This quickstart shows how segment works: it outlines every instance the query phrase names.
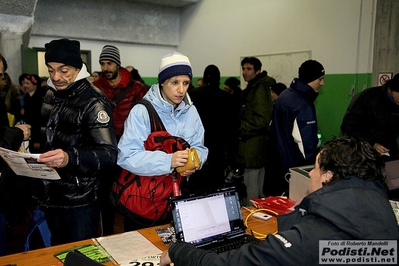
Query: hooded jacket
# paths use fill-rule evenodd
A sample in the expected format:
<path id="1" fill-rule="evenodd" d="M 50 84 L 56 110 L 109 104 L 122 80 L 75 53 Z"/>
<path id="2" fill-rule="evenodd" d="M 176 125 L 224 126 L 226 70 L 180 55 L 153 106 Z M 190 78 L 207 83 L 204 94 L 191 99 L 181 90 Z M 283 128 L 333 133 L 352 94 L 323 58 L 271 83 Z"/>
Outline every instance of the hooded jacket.
<path id="1" fill-rule="evenodd" d="M 317 148 L 318 141 L 317 134 L 318 129 L 316 113 L 314 102 L 318 95 L 309 85 L 298 79 L 294 79 L 289 88 L 282 92 L 274 105 L 271 129 L 273 141 L 276 141 L 277 146 L 284 173 L 288 172 L 291 167 L 314 164 L 315 159 L 318 151 Z"/>
<path id="2" fill-rule="evenodd" d="M 266 239 L 257 245 L 247 244 L 236 250 L 220 254 L 196 248 L 186 243 L 179 243 L 172 245 L 169 249 L 169 256 L 176 266 L 184 265 L 203 266 L 201 265 L 213 266 L 242 265 L 240 266 L 259 265 L 319 265 L 319 240 L 399 240 L 399 232 L 397 222 L 383 187 L 375 181 L 365 181 L 356 177 L 351 177 L 347 180 L 339 180 L 308 195 L 292 213 L 278 216 L 278 222 L 279 232 L 275 235 L 269 234 Z"/>
<path id="3" fill-rule="evenodd" d="M 150 120 L 148 112 L 145 106 L 141 104 L 137 104 L 132 108 L 128 117 L 125 122 L 125 130 L 118 144 L 118 165 L 127 170 L 137 175 L 146 176 L 154 176 L 172 173 L 174 169 L 171 166 L 172 154 L 168 154 L 164 152 L 148 151 L 144 150 L 144 141 L 147 139 L 151 132 Z M 208 149 L 204 146 L 204 128 L 196 108 L 192 103 L 190 98 L 187 93 L 176 109 L 161 96 L 161 91 L 158 84 L 154 84 L 143 98 L 147 100 L 151 103 L 158 114 L 167 131 L 173 136 L 181 137 L 187 141 L 190 145 L 196 149 L 201 161 L 201 167 L 206 161 L 208 153 Z"/>
<path id="4" fill-rule="evenodd" d="M 48 82 L 50 87 L 45 96 L 41 116 L 47 119 L 46 125 L 41 129 L 44 142 L 41 146 L 46 151 L 54 149 L 62 149 L 68 154 L 69 160 L 65 167 L 56 169 L 61 178 L 60 180 L 42 180 L 43 186 L 43 193 L 39 194 L 39 203 L 45 207 L 66 208 L 81 207 L 98 201 L 98 191 L 101 178 L 107 178 L 100 175 L 109 167 L 115 165 L 117 156 L 117 144 L 113 126 L 111 107 L 107 98 L 100 90 L 92 85 L 86 78 L 88 74 L 84 64 L 75 81 L 67 88 L 63 90 L 57 90 L 50 80 Z"/>
<path id="5" fill-rule="evenodd" d="M 144 85 L 140 82 L 132 80 L 131 74 L 124 68 L 120 66 L 119 71 L 122 77 L 119 83 L 114 87 L 112 87 L 108 80 L 107 80 L 103 74 L 102 74 L 98 80 L 93 82 L 93 85 L 97 86 L 103 92 L 111 102 L 114 98 L 120 91 L 128 88 L 129 90 L 123 97 L 116 105 L 113 109 L 112 112 L 114 120 L 114 125 L 115 133 L 118 139 L 120 138 L 123 133 L 124 129 L 124 123 L 134 103 L 142 98 L 146 94 L 147 90 Z M 130 81 L 134 81 L 133 82 L 129 89 L 128 86 Z"/>
<path id="6" fill-rule="evenodd" d="M 246 168 L 260 168 L 265 166 L 267 155 L 267 148 L 269 137 L 269 126 L 272 115 L 273 104 L 272 103 L 270 89 L 276 82 L 274 79 L 268 76 L 266 71 L 263 71 L 247 84 L 246 88 L 243 92 L 241 98 L 240 122 L 239 131 L 238 164 Z"/>

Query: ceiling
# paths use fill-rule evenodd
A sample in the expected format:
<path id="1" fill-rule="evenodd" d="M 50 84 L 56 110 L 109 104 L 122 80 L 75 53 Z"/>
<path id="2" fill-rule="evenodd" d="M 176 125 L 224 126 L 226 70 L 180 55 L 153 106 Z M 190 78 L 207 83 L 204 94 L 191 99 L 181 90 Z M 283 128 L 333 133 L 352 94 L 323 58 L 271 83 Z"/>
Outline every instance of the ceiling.
<path id="1" fill-rule="evenodd" d="M 183 7 L 187 5 L 193 4 L 198 2 L 201 0 L 123 0 L 121 1 L 132 2 L 143 2 L 150 3 L 154 4 L 167 6 L 174 7 Z"/>
<path id="2" fill-rule="evenodd" d="M 37 3 L 37 2 L 41 0 L 17 0 L 19 1 L 11 0 L 0 0 L 0 13 L 10 15 L 22 16 L 26 16 L 30 17 L 33 16 Z M 198 2 L 201 0 L 114 0 L 116 6 L 117 4 L 116 2 L 120 1 L 131 2 L 138 2 L 149 3 L 157 5 L 172 7 L 178 7 L 178 8 L 193 4 Z M 56 1 L 52 2 L 56 5 Z"/>

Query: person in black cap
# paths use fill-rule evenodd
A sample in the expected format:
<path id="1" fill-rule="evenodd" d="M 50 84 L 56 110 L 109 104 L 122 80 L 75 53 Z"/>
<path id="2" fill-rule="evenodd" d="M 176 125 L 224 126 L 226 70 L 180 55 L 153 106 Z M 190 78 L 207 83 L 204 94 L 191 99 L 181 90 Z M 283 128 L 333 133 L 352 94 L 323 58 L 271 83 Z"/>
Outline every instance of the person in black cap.
<path id="1" fill-rule="evenodd" d="M 317 134 L 318 130 L 316 112 L 314 102 L 318 95 L 319 88 L 324 85 L 324 79 L 325 71 L 323 65 L 315 60 L 307 60 L 300 65 L 298 73 L 298 78 L 294 78 L 289 88 L 284 91 L 278 98 L 274 105 L 271 129 L 271 135 L 273 140 L 277 146 L 278 154 L 281 165 L 279 178 L 283 178 L 284 174 L 289 173 L 289 168 L 299 166 L 313 164 L 315 160 L 318 150 L 317 146 L 318 142 Z"/>
<path id="2" fill-rule="evenodd" d="M 236 155 L 238 151 L 239 138 L 239 134 L 238 130 L 240 125 L 240 119 L 239 115 L 241 106 L 241 100 L 242 90 L 240 87 L 241 82 L 238 78 L 234 77 L 230 77 L 225 80 L 223 87 L 225 91 L 229 94 L 232 100 L 233 109 L 230 116 L 233 120 L 234 126 L 233 131 L 228 134 L 232 139 L 229 147 L 231 150 L 230 154 Z M 230 163 L 229 167 L 233 170 L 237 171 L 237 167 L 236 163 Z M 239 182 L 242 180 L 233 180 Z M 244 189 L 244 194 L 246 193 L 246 189 Z"/>
<path id="3" fill-rule="evenodd" d="M 203 78 L 203 85 L 192 90 L 189 93 L 194 105 L 197 109 L 205 130 L 204 144 L 209 150 L 207 161 L 202 168 L 191 176 L 189 180 L 189 189 L 192 188 L 192 193 L 198 193 L 223 187 L 225 178 L 224 171 L 234 157 L 231 153 L 232 137 L 234 136 L 233 131 L 236 130 L 233 120 L 233 104 L 232 99 L 228 93 L 220 88 L 220 71 L 218 67 L 212 64 L 207 66 L 204 71 Z"/>
<path id="4" fill-rule="evenodd" d="M 399 73 L 382 86 L 375 87 L 367 89 L 355 95 L 351 101 L 343 118 L 341 129 L 342 133 L 352 136 L 355 136 L 363 139 L 370 143 L 383 157 L 387 161 L 399 159 L 399 152 L 397 140 L 399 136 Z"/>
<path id="5" fill-rule="evenodd" d="M 241 83 L 239 79 L 235 77 L 230 77 L 226 79 L 224 83 L 223 88 L 233 99 L 233 101 L 237 108 L 239 109 L 241 105 L 240 100 L 241 102 L 241 98 L 242 90 L 240 87 L 240 83 Z M 238 117 L 238 113 L 236 116 Z"/>
<path id="6" fill-rule="evenodd" d="M 271 94 L 273 103 L 275 103 L 280 94 L 286 89 L 287 89 L 287 86 L 283 83 L 279 82 L 272 86 L 271 89 Z"/>
<path id="7" fill-rule="evenodd" d="M 111 107 L 106 96 L 86 79 L 90 75 L 80 56 L 80 41 L 65 39 L 59 39 L 46 44 L 45 62 L 50 76 L 48 80 L 49 89 L 45 96 L 42 111 L 42 116 L 46 122 L 43 126 L 42 153 L 38 159 L 38 161 L 56 169 L 61 179 L 57 180 L 40 180 L 37 198 L 38 202 L 45 214 L 51 234 L 51 244 L 56 245 L 86 239 L 98 236 L 98 228 L 100 213 L 99 200 L 99 190 L 102 181 L 109 177 L 104 175 L 107 169 L 116 164 L 117 154 L 117 142 L 113 127 L 113 121 Z"/>

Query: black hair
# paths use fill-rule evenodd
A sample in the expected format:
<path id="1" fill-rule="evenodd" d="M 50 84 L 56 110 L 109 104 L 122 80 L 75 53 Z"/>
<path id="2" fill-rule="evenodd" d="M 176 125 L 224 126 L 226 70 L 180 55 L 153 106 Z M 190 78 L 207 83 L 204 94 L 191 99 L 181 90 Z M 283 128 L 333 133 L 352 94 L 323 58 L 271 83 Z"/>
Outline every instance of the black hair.
<path id="1" fill-rule="evenodd" d="M 19 85 L 22 86 L 22 84 L 23 80 L 30 74 L 24 73 L 20 75 L 19 78 Z"/>
<path id="2" fill-rule="evenodd" d="M 234 90 L 235 88 L 239 88 L 240 86 L 240 80 L 235 77 L 229 77 L 229 78 L 225 80 L 224 84 L 228 86 L 232 89 Z"/>
<path id="3" fill-rule="evenodd" d="M 381 183 L 386 188 L 385 179 L 385 163 L 376 150 L 367 142 L 353 137 L 345 136 L 341 136 L 339 137 L 335 137 L 325 143 L 322 148 L 319 155 L 318 161 L 320 169 L 323 172 L 332 171 L 333 176 L 329 183 L 332 183 L 339 179 L 347 179 L 351 176 L 356 176 L 364 180 L 369 181 L 375 180 Z"/>
<path id="4" fill-rule="evenodd" d="M 214 65 L 209 65 L 205 68 L 203 76 L 203 81 L 204 85 L 217 86 L 219 86 L 220 82 L 220 71 L 218 67 Z"/>
<path id="5" fill-rule="evenodd" d="M 241 62 L 241 66 L 242 66 L 247 63 L 252 65 L 254 66 L 254 70 L 256 71 L 261 70 L 262 64 L 260 60 L 258 58 L 254 57 L 245 57 Z"/>
<path id="6" fill-rule="evenodd" d="M 271 87 L 272 91 L 273 91 L 278 95 L 280 95 L 286 88 L 287 90 L 287 86 L 283 83 L 279 82 L 280 83 L 277 83 L 273 86 Z"/>

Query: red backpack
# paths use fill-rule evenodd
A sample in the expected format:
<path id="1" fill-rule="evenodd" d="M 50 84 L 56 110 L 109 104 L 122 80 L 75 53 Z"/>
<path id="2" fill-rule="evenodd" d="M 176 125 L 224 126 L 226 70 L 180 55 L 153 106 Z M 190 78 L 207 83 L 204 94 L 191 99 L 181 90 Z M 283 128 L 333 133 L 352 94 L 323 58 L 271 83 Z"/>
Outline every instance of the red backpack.
<path id="1" fill-rule="evenodd" d="M 178 185 L 182 184 L 183 177 L 176 172 L 158 176 L 140 176 L 123 169 L 117 180 L 112 187 L 111 196 L 111 200 L 118 211 L 122 214 L 134 220 L 141 217 L 154 222 L 159 220 L 163 220 L 167 218 L 170 212 L 169 199 L 173 194 L 174 177 Z M 167 153 L 173 153 L 179 150 L 183 150 L 190 147 L 190 146 L 183 138 L 172 136 L 167 132 L 164 126 L 152 104 L 146 100 L 143 99 L 135 103 L 144 104 L 149 112 L 151 128 L 151 132 L 144 144 L 145 149 L 151 151 L 163 151 Z"/>

